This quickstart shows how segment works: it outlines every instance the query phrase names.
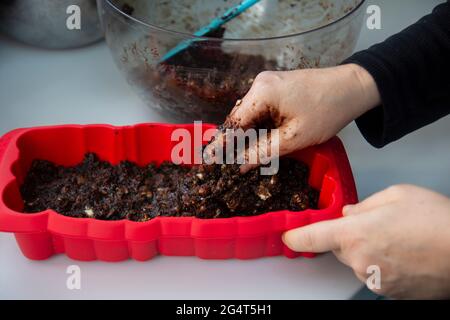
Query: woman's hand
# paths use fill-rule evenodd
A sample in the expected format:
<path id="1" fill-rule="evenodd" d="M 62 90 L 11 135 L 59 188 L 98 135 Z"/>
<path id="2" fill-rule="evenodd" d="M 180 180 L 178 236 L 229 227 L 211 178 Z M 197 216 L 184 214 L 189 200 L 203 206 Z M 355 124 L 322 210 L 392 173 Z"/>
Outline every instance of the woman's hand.
<path id="1" fill-rule="evenodd" d="M 410 185 L 392 186 L 360 203 L 344 208 L 344 218 L 318 223 L 284 233 L 283 240 L 288 247 L 299 252 L 320 252 L 333 251 L 339 260 L 352 268 L 359 279 L 365 282 L 368 277 L 367 268 L 373 264 L 381 269 L 381 289 L 374 292 L 396 298 L 450 298 L 450 199 L 434 192 Z"/>
<path id="2" fill-rule="evenodd" d="M 257 76 L 252 87 L 244 98 L 238 102 L 225 122 L 225 127 L 248 129 L 258 127 L 269 119 L 279 130 L 279 139 L 278 148 L 280 157 L 301 148 L 327 141 L 353 120 L 380 103 L 380 97 L 374 80 L 366 70 L 354 64 L 324 69 L 311 69 L 283 72 L 276 72 L 266 71 Z M 213 157 L 213 151 L 216 143 L 223 143 L 223 137 L 219 137 L 205 149 L 207 154 Z M 256 165 L 247 164 L 241 167 L 241 171 L 247 171 Z M 258 143 L 250 147 L 258 154 Z"/>

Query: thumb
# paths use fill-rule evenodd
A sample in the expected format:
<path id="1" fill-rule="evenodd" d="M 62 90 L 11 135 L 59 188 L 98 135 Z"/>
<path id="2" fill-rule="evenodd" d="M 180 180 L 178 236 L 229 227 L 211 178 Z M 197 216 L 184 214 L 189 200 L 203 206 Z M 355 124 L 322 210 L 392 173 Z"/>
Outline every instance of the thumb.
<path id="1" fill-rule="evenodd" d="M 340 249 L 341 238 L 342 234 L 342 227 L 346 221 L 346 218 L 342 218 L 338 219 L 320 222 L 307 226 L 291 230 L 283 234 L 282 241 L 292 250 L 298 252 L 308 252 L 321 253 Z"/>

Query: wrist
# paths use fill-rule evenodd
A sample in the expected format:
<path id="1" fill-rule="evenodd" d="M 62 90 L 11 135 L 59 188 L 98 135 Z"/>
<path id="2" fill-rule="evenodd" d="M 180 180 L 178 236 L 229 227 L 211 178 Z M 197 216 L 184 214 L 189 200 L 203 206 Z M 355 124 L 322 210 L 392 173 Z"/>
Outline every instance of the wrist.
<path id="1" fill-rule="evenodd" d="M 375 81 L 368 71 L 356 64 L 346 64 L 335 67 L 324 69 L 328 85 L 324 87 L 327 87 L 334 91 L 330 98 L 333 105 L 339 107 L 341 116 L 345 125 L 358 118 L 381 103 L 380 95 Z"/>
<path id="2" fill-rule="evenodd" d="M 381 104 L 381 99 L 379 91 L 376 83 L 373 77 L 367 70 L 360 66 L 356 64 L 349 64 L 342 66 L 347 68 L 351 76 L 354 80 L 354 86 L 356 87 L 358 98 L 357 100 L 360 106 L 361 115 Z"/>

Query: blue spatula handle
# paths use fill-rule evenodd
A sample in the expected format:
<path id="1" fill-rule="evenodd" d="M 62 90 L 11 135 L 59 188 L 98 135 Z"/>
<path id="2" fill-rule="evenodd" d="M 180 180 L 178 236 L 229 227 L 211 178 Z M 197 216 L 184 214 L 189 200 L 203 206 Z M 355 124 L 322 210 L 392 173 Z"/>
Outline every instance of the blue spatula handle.
<path id="1" fill-rule="evenodd" d="M 238 16 L 245 11 L 257 3 L 262 0 L 243 0 L 241 3 L 229 9 L 220 17 L 216 18 L 207 25 L 194 32 L 193 36 L 201 37 L 206 35 L 218 29 L 223 25 Z M 182 42 L 168 52 L 163 57 L 160 61 L 160 63 L 166 61 L 174 56 L 180 52 L 188 48 L 196 39 L 190 39 Z"/>

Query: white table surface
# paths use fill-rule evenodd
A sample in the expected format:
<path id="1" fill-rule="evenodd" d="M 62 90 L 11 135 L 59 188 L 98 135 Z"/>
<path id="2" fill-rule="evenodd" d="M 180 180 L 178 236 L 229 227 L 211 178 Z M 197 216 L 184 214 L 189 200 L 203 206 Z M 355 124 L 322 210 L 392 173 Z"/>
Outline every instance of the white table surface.
<path id="1" fill-rule="evenodd" d="M 64 256 L 57 256 L 43 262 L 30 261 L 22 257 L 11 234 L 0 234 L 0 299 L 20 298 L 95 299 L 108 298 L 131 299 L 138 298 L 161 299 L 345 299 L 351 297 L 361 286 L 350 269 L 342 265 L 331 255 L 324 255 L 312 260 L 304 259 L 269 258 L 250 261 L 206 261 L 195 258 L 162 257 L 143 263 L 133 261 L 111 264 L 100 262 L 81 263 L 72 261 Z M 118 125 L 154 121 L 167 121 L 144 105 L 131 90 L 114 65 L 104 42 L 85 48 L 67 51 L 50 51 L 38 49 L 0 38 L 0 135 L 17 127 L 67 123 L 109 123 Z M 374 149 L 367 144 L 352 124 L 340 134 L 344 141 L 351 161 L 361 199 L 394 183 L 407 182 L 429 187 L 449 195 L 450 191 L 450 118 L 448 117 L 381 150 Z M 357 49 L 362 49 L 385 38 L 413 22 L 433 8 L 439 1 L 404 0 L 384 1 L 370 1 L 381 6 L 383 29 L 375 31 L 363 29 Z M 72 264 L 80 265 L 82 273 L 82 289 L 71 291 L 66 288 L 66 268 Z"/>

